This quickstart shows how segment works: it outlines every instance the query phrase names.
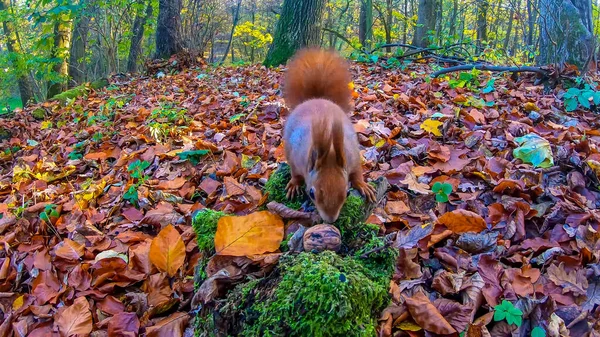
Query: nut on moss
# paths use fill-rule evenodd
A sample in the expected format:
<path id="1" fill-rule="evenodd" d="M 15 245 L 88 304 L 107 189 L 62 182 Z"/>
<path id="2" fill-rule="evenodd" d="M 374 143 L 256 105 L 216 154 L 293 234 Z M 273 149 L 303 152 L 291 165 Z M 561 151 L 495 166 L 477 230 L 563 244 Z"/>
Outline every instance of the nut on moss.
<path id="1" fill-rule="evenodd" d="M 341 235 L 339 230 L 334 226 L 326 224 L 321 224 L 308 228 L 303 235 L 303 242 L 304 250 L 308 252 L 314 251 L 315 252 L 322 252 L 326 250 L 330 250 L 335 252 L 339 251 L 341 244 Z"/>

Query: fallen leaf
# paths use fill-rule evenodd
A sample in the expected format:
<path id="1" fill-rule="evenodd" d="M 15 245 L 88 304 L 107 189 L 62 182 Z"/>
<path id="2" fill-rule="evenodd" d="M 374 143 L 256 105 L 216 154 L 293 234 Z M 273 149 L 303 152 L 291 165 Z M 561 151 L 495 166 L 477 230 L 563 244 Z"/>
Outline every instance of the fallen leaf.
<path id="1" fill-rule="evenodd" d="M 440 127 L 443 123 L 437 120 L 436 120 L 430 118 L 426 120 L 421 124 L 420 128 L 434 135 L 439 137 L 442 136 L 440 129 Z"/>
<path id="2" fill-rule="evenodd" d="M 438 223 L 442 224 L 455 233 L 460 234 L 469 232 L 473 232 L 478 233 L 488 228 L 485 221 L 479 214 L 469 211 L 461 209 L 458 209 L 451 212 L 444 213 L 442 216 L 438 218 Z"/>
<path id="3" fill-rule="evenodd" d="M 564 267 L 564 262 L 559 265 L 553 264 L 548 267 L 548 275 L 550 280 L 556 285 L 563 288 L 563 293 L 571 292 L 575 295 L 586 295 L 586 291 L 588 287 L 588 281 L 585 275 L 585 270 L 583 269 L 575 270 L 567 272 Z"/>
<path id="4" fill-rule="evenodd" d="M 183 264 L 185 260 L 185 246 L 180 234 L 172 225 L 168 225 L 160 231 L 158 235 L 151 241 L 149 257 L 151 262 L 161 271 L 166 272 L 171 277 L 175 275 L 177 271 Z"/>
<path id="5" fill-rule="evenodd" d="M 456 333 L 456 331 L 441 314 L 438 310 L 422 292 L 417 292 L 414 296 L 405 298 L 406 305 L 412 317 L 419 326 L 428 331 L 438 334 L 446 335 Z"/>
<path id="6" fill-rule="evenodd" d="M 404 248 L 408 248 L 408 249 L 416 247 L 419 241 L 429 235 L 433 231 L 433 227 L 430 223 L 425 225 L 418 225 L 406 231 L 398 232 L 396 239 L 393 245 L 394 247 L 399 249 Z"/>
<path id="7" fill-rule="evenodd" d="M 184 331 L 190 318 L 188 314 L 183 312 L 175 312 L 169 316 L 160 320 L 154 325 L 146 328 L 146 337 L 178 337 L 183 336 Z"/>
<path id="8" fill-rule="evenodd" d="M 58 329 L 59 332 L 62 337 L 69 337 L 77 335 L 88 335 L 92 330 L 92 313 L 91 315 L 89 304 L 85 297 L 78 297 L 71 306 L 59 308 L 55 316 L 55 325 Z"/>
<path id="9" fill-rule="evenodd" d="M 263 254 L 269 252 L 274 252 L 278 250 L 284 234 L 284 225 L 282 220 L 279 216 L 267 211 L 262 211 L 243 216 L 226 216 L 219 219 L 215 236 L 215 248 L 218 255 L 243 256 Z"/>

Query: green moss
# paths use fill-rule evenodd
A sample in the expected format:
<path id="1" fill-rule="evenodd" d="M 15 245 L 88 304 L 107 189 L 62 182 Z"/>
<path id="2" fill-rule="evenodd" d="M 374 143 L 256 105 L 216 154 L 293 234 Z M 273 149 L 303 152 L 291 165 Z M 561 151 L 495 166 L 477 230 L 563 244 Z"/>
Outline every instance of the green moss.
<path id="1" fill-rule="evenodd" d="M 363 246 L 354 253 L 354 257 L 367 269 L 369 270 L 369 275 L 373 278 L 384 284 L 388 284 L 393 273 L 398 255 L 398 250 L 394 248 L 390 247 L 381 250 L 375 253 L 371 253 L 365 258 L 360 258 L 364 253 L 372 251 L 374 249 L 385 246 L 385 242 L 383 237 L 378 237 L 374 231 L 369 234 L 365 234 L 371 236 Z"/>
<path id="2" fill-rule="evenodd" d="M 54 100 L 58 100 L 62 102 L 64 102 L 68 100 L 68 99 L 72 99 L 80 97 L 86 95 L 89 89 L 84 85 L 79 85 L 81 86 L 74 87 L 70 89 L 56 95 L 51 98 Z"/>
<path id="3" fill-rule="evenodd" d="M 32 116 L 37 120 L 44 120 L 46 117 L 46 113 L 45 109 L 41 108 L 37 108 L 32 111 Z"/>
<path id="4" fill-rule="evenodd" d="M 208 209 L 203 209 L 195 214 L 192 220 L 192 226 L 196 235 L 196 239 L 199 250 L 202 254 L 202 258 L 199 260 L 196 272 L 196 281 L 198 284 L 200 280 L 204 280 L 206 276 L 204 269 L 209 258 L 213 254 L 215 249 L 214 242 L 214 238 L 217 228 L 218 221 L 221 217 L 226 215 L 225 213 Z"/>
<path id="5" fill-rule="evenodd" d="M 108 79 L 104 78 L 100 78 L 102 79 L 99 79 L 90 83 L 90 87 L 95 90 L 103 88 L 109 85 L 109 83 Z"/>
<path id="6" fill-rule="evenodd" d="M 334 336 L 375 336 L 376 320 L 380 312 L 388 303 L 387 284 L 371 280 L 368 276 L 369 272 L 363 265 L 351 257 L 342 258 L 329 250 L 320 254 L 304 253 L 295 256 L 291 255 L 281 258 L 281 279 L 274 289 L 268 289 L 261 294 L 259 286 L 247 291 L 246 297 L 253 296 L 254 300 L 252 306 L 247 311 L 244 327 L 243 336 L 313 336 L 317 337 Z"/>
<path id="7" fill-rule="evenodd" d="M 282 163 L 270 176 L 264 188 L 264 192 L 268 194 L 268 202 L 274 201 L 285 205 L 293 209 L 299 209 L 303 202 L 303 196 L 297 196 L 290 200 L 286 197 L 286 187 L 291 177 L 290 168 L 288 164 Z"/>

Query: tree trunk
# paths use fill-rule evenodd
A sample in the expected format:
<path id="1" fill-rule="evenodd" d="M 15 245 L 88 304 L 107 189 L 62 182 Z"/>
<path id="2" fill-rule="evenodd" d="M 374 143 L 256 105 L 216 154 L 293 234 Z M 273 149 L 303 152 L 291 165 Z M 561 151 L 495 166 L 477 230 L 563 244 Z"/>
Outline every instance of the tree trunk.
<path id="1" fill-rule="evenodd" d="M 220 63 L 222 63 L 225 61 L 230 49 L 232 50 L 231 51 L 231 58 L 233 63 L 234 61 L 234 54 L 233 49 L 231 49 L 231 48 L 234 32 L 238 22 L 241 3 L 241 0 L 237 0 L 237 5 L 235 9 L 232 9 L 232 26 L 228 43 L 225 51 Z"/>
<path id="2" fill-rule="evenodd" d="M 69 71 L 68 63 L 70 43 L 72 21 L 70 19 L 64 20 L 60 15 L 54 25 L 54 44 L 52 52 L 52 57 L 60 60 L 55 65 L 53 71 L 59 76 L 59 80 L 51 81 L 48 88 L 47 97 L 51 98 L 67 89 L 68 69 Z"/>
<path id="3" fill-rule="evenodd" d="M 128 73 L 135 73 L 137 70 L 137 63 L 142 50 L 142 42 L 144 30 L 146 23 L 151 17 L 153 12 L 152 1 L 148 1 L 146 8 L 145 14 L 138 12 L 135 19 L 132 31 L 133 35 L 132 36 L 128 58 L 127 69 Z M 140 0 L 140 5 L 146 2 L 144 0 Z"/>
<path id="4" fill-rule="evenodd" d="M 72 43 L 69 58 L 68 69 L 68 73 L 71 80 L 69 82 L 69 88 L 85 82 L 86 81 L 87 71 L 86 66 L 87 64 L 85 60 L 88 40 L 89 24 L 89 14 L 83 9 L 78 17 L 74 26 L 71 39 Z M 85 7 L 85 1 L 81 1 L 81 5 Z"/>
<path id="5" fill-rule="evenodd" d="M 508 53 L 508 47 L 512 30 L 514 14 L 514 9 L 512 6 L 509 15 L 508 27 L 507 27 L 505 40 L 504 41 L 503 48 L 506 53 Z"/>
<path id="6" fill-rule="evenodd" d="M 456 23 L 458 12 L 458 0 L 453 0 L 453 4 L 451 17 L 449 30 L 449 34 L 451 37 L 455 35 L 456 33 Z"/>
<path id="7" fill-rule="evenodd" d="M 369 50 L 370 47 L 370 43 L 372 40 L 373 14 L 373 5 L 372 0 L 361 0 L 360 12 L 359 19 L 359 40 L 362 46 Z"/>
<path id="8" fill-rule="evenodd" d="M 595 43 L 593 34 L 592 13 L 592 9 L 591 0 L 540 0 L 540 11 L 539 24 L 541 28 L 540 37 L 540 53 L 536 62 L 541 65 L 555 63 L 561 64 L 566 62 L 578 66 L 582 72 L 586 70 L 594 55 Z"/>
<path id="9" fill-rule="evenodd" d="M 172 55 L 178 53 L 184 48 L 181 39 L 181 18 L 182 0 L 159 0 L 159 12 L 157 21 L 156 38 L 156 51 L 155 58 L 168 58 Z"/>
<path id="10" fill-rule="evenodd" d="M 476 23 L 477 31 L 477 51 L 482 53 L 483 48 L 482 44 L 487 40 L 487 14 L 489 5 L 488 0 L 478 0 L 477 7 L 477 19 Z"/>
<path id="11" fill-rule="evenodd" d="M 267 54 L 264 64 L 267 66 L 276 66 L 284 63 L 299 49 L 304 47 L 317 45 L 320 39 L 321 29 L 320 25 L 322 20 L 325 4 L 325 0 L 284 0 L 282 11 L 278 22 L 276 28 L 273 42 Z"/>
<path id="12" fill-rule="evenodd" d="M 535 17 L 533 13 L 533 7 L 532 0 L 526 0 L 526 4 L 528 19 L 528 28 L 526 44 L 529 46 L 533 46 L 533 36 L 535 20 Z"/>
<path id="13" fill-rule="evenodd" d="M 417 24 L 412 44 L 419 47 L 427 47 L 430 41 L 428 36 L 429 32 L 435 29 L 436 22 L 436 14 L 437 0 L 419 0 L 418 9 L 418 15 Z"/>
<path id="14" fill-rule="evenodd" d="M 408 4 L 409 0 L 405 0 L 404 5 L 404 12 L 405 20 L 403 20 L 403 43 L 405 44 L 407 43 L 408 29 L 408 21 L 406 18 L 410 17 L 409 16 L 408 11 Z"/>
<path id="15" fill-rule="evenodd" d="M 387 18 L 386 20 L 387 24 L 387 28 L 385 32 L 386 44 L 390 44 L 392 43 L 391 32 L 393 25 L 393 5 L 392 0 L 386 0 L 386 10 Z M 386 47 L 386 51 L 387 53 L 391 53 L 391 47 Z"/>
<path id="16" fill-rule="evenodd" d="M 24 108 L 30 100 L 34 98 L 33 89 L 32 84 L 28 76 L 28 72 L 24 70 L 18 79 L 18 84 L 20 97 Z M 17 42 L 17 40 L 15 28 L 10 20 L 5 20 L 7 21 L 3 21 L 3 25 L 4 33 L 7 38 L 7 48 L 8 52 L 16 54 L 21 54 L 21 50 L 20 46 Z M 0 11 L 8 11 L 10 4 L 10 0 L 0 0 Z M 18 61 L 18 56 L 14 62 Z"/>

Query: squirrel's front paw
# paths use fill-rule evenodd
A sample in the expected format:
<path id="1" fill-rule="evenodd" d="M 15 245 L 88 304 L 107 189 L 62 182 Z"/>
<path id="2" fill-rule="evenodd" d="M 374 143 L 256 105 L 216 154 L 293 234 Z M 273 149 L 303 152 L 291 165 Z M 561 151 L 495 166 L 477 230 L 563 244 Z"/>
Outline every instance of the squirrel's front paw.
<path id="1" fill-rule="evenodd" d="M 359 181 L 353 181 L 352 183 L 353 187 L 357 190 L 363 195 L 364 195 L 369 202 L 376 202 L 376 192 L 375 188 L 371 185 L 367 183 L 362 180 L 357 180 Z"/>
<path id="2" fill-rule="evenodd" d="M 292 178 L 289 182 L 286 187 L 286 195 L 288 199 L 292 199 L 295 195 L 300 195 L 301 191 L 301 185 L 297 180 Z"/>

